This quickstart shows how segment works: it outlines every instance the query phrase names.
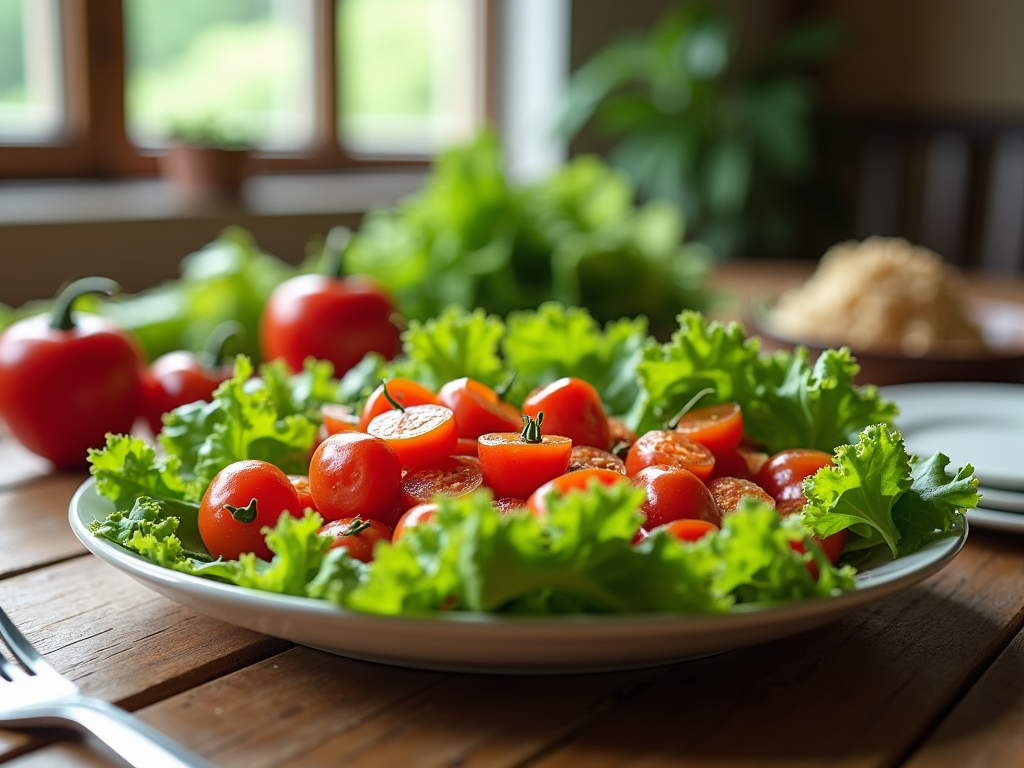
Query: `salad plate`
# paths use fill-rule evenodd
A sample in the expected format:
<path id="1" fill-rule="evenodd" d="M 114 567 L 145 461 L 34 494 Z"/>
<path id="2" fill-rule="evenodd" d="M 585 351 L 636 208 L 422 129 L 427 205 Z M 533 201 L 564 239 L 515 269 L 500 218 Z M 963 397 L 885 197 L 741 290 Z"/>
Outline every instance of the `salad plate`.
<path id="1" fill-rule="evenodd" d="M 879 389 L 883 396 L 896 402 L 900 412 L 895 424 L 902 432 L 907 450 L 912 454 L 926 456 L 940 450 L 949 457 L 954 466 L 972 465 L 980 484 L 994 490 L 1024 491 L 1024 391 L 1024 384 L 967 382 L 892 385 Z"/>
<path id="2" fill-rule="evenodd" d="M 347 657 L 414 668 L 505 674 L 577 673 L 646 667 L 691 659 L 796 634 L 840 618 L 864 606 L 904 590 L 946 566 L 962 548 L 967 534 L 967 525 L 951 536 L 933 541 L 915 553 L 871 567 L 856 576 L 857 588 L 838 596 L 770 606 L 745 606 L 724 614 L 685 616 L 676 614 L 537 617 L 460 613 L 418 617 L 372 615 L 345 610 L 325 601 L 250 590 L 162 568 L 90 532 L 90 525 L 114 510 L 110 502 L 99 495 L 91 478 L 78 489 L 68 507 L 72 530 L 89 551 L 150 589 L 203 614 L 259 632 Z"/>
<path id="3" fill-rule="evenodd" d="M 967 511 L 967 517 L 971 524 L 981 528 L 989 529 L 1009 533 L 1024 534 L 1024 514 L 1018 512 L 1006 511 L 981 507 Z"/>

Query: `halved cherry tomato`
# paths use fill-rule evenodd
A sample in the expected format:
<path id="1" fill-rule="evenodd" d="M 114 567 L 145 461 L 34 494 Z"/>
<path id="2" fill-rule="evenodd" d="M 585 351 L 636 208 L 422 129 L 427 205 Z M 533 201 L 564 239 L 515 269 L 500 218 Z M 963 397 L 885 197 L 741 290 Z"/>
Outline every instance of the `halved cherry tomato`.
<path id="1" fill-rule="evenodd" d="M 298 495 L 301 510 L 310 509 L 316 510 L 316 505 L 311 493 L 309 477 L 305 475 L 288 474 L 288 478 Z"/>
<path id="2" fill-rule="evenodd" d="M 403 501 L 407 508 L 430 501 L 437 494 L 453 497 L 467 495 L 481 486 L 483 482 L 483 473 L 478 465 L 453 456 L 449 456 L 414 468 L 405 474 L 401 482 L 401 490 Z"/>
<path id="3" fill-rule="evenodd" d="M 572 491 L 583 491 L 594 483 L 608 486 L 630 481 L 625 476 L 612 470 L 597 468 L 588 468 L 560 475 L 538 487 L 528 498 L 526 504 L 529 509 L 538 514 L 547 514 L 547 499 L 550 495 L 561 496 Z"/>
<path id="4" fill-rule="evenodd" d="M 551 434 L 561 435 L 570 438 L 574 445 L 587 445 L 607 450 L 610 446 L 609 424 L 599 395 L 592 385 L 578 378 L 566 377 L 539 388 L 530 393 L 524 402 L 522 410 L 523 414 L 535 418 L 543 411 L 546 421 L 545 429 Z"/>
<path id="5" fill-rule="evenodd" d="M 389 410 L 375 417 L 367 427 L 368 433 L 384 440 L 395 451 L 403 468 L 411 468 L 452 455 L 456 449 L 458 436 L 452 411 L 444 406 L 425 404 L 405 407 L 401 410 Z"/>
<path id="6" fill-rule="evenodd" d="M 263 560 L 270 560 L 273 556 L 264 539 L 263 527 L 276 525 L 281 515 L 287 513 L 299 518 L 302 514 L 298 494 L 285 473 L 273 464 L 258 460 L 242 460 L 228 465 L 214 477 L 203 496 L 198 513 L 198 525 L 201 538 L 211 555 L 228 559 L 237 559 L 241 553 L 251 552 Z"/>
<path id="7" fill-rule="evenodd" d="M 680 519 L 668 523 L 660 528 L 680 540 L 687 542 L 694 542 L 699 540 L 709 533 L 720 530 L 719 527 L 705 520 L 693 519 Z"/>
<path id="8" fill-rule="evenodd" d="M 744 459 L 747 465 L 747 476 L 754 479 L 758 473 L 767 461 L 769 459 L 769 455 L 752 447 L 741 445 L 736 450 L 739 455 Z"/>
<path id="9" fill-rule="evenodd" d="M 320 410 L 324 428 L 327 435 L 343 432 L 362 431 L 359 427 L 360 420 L 348 406 L 337 404 L 323 404 Z"/>
<path id="10" fill-rule="evenodd" d="M 545 482 L 566 472 L 571 455 L 572 443 L 568 436 L 541 434 L 539 424 L 545 419 L 541 413 L 536 421 L 524 416 L 524 427 L 522 433 L 506 432 L 484 434 L 478 438 L 478 453 L 485 484 L 492 489 L 496 498 L 505 497 L 526 498 Z"/>
<path id="11" fill-rule="evenodd" d="M 568 470 L 572 472 L 588 468 L 595 468 L 608 469 L 626 475 L 625 462 L 613 453 L 590 446 L 581 446 L 573 445 Z"/>
<path id="12" fill-rule="evenodd" d="M 392 536 L 392 541 L 397 542 L 404 534 L 409 529 L 417 526 L 433 522 L 436 518 L 438 506 L 436 503 L 423 503 L 415 506 L 407 510 L 395 525 Z"/>
<path id="13" fill-rule="evenodd" d="M 353 517 L 330 521 L 320 528 L 318 534 L 332 537 L 333 540 L 328 549 L 345 548 L 350 556 L 364 563 L 373 561 L 375 544 L 379 541 L 390 541 L 392 536 L 391 528 L 378 520 Z"/>
<path id="14" fill-rule="evenodd" d="M 705 446 L 717 457 L 726 452 L 735 450 L 743 437 L 743 420 L 741 408 L 737 403 L 730 402 L 698 407 L 686 412 L 674 426 L 675 431 L 684 434 L 692 440 Z"/>
<path id="15" fill-rule="evenodd" d="M 777 504 L 787 500 L 795 499 L 800 501 L 800 507 L 806 502 L 802 487 L 803 480 L 823 467 L 832 465 L 832 456 L 826 452 L 810 449 L 790 449 L 776 453 L 768 459 L 754 478 L 755 482 L 776 500 Z"/>
<path id="16" fill-rule="evenodd" d="M 388 399 L 388 395 L 402 407 L 418 405 L 438 404 L 435 394 L 419 383 L 408 379 L 395 378 L 379 385 L 366 400 L 359 421 L 358 427 L 360 431 L 367 431 L 370 423 L 376 416 L 396 408 Z"/>
<path id="17" fill-rule="evenodd" d="M 356 517 L 386 520 L 391 516 L 398 499 L 402 470 L 398 456 L 386 442 L 376 437 L 360 432 L 343 432 L 328 437 L 314 452 L 309 469 L 310 489 L 318 512 L 327 520 Z"/>
<path id="18" fill-rule="evenodd" d="M 501 514 L 512 514 L 525 511 L 527 510 L 526 501 L 522 499 L 510 497 L 503 497 L 492 500 L 492 506 Z"/>
<path id="19" fill-rule="evenodd" d="M 775 501 L 766 491 L 752 481 L 743 478 L 731 477 L 722 477 L 709 481 L 708 487 L 722 515 L 729 514 L 737 510 L 743 498 L 749 497 L 762 502 L 771 507 L 775 508 Z"/>
<path id="20" fill-rule="evenodd" d="M 437 396 L 437 403 L 452 409 L 460 438 L 469 438 L 475 441 L 482 434 L 515 430 L 521 426 L 521 414 L 515 406 L 502 400 L 494 389 L 466 376 L 446 383 L 440 389 Z"/>
<path id="21" fill-rule="evenodd" d="M 609 450 L 620 458 L 624 459 L 633 443 L 637 438 L 636 433 L 631 429 L 620 419 L 616 417 L 608 417 L 609 435 Z"/>
<path id="22" fill-rule="evenodd" d="M 651 430 L 638 438 L 629 451 L 625 460 L 627 475 L 633 477 L 645 467 L 657 465 L 668 465 L 684 468 L 695 474 L 703 481 L 710 478 L 715 464 L 715 458 L 709 449 L 691 440 L 681 433 L 665 430 Z"/>
<path id="23" fill-rule="evenodd" d="M 653 465 L 640 470 L 633 478 L 633 482 L 646 491 L 646 497 L 639 510 L 646 517 L 644 528 L 652 529 L 678 519 L 699 519 L 721 526 L 721 514 L 710 491 L 700 478 L 685 468 L 662 465 Z"/>

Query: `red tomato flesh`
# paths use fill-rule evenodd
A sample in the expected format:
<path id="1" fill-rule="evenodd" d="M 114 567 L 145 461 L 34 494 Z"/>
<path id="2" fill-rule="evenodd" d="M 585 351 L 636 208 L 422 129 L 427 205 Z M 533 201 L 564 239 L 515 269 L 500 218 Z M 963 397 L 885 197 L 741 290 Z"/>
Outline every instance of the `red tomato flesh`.
<path id="1" fill-rule="evenodd" d="M 625 461 L 628 476 L 633 477 L 645 467 L 657 465 L 667 465 L 686 469 L 704 481 L 710 478 L 715 464 L 715 458 L 709 449 L 691 440 L 681 433 L 664 430 L 652 430 L 639 437 L 631 447 Z"/>
<path id="2" fill-rule="evenodd" d="M 385 441 L 394 450 L 403 468 L 411 468 L 453 455 L 456 449 L 458 436 L 452 411 L 442 406 L 428 404 L 407 407 L 403 410 L 389 410 L 375 417 L 367 428 L 368 433 Z"/>
<path id="3" fill-rule="evenodd" d="M 437 494 L 452 497 L 463 496 L 473 492 L 483 484 L 483 473 L 477 464 L 452 456 L 421 465 L 406 473 L 401 482 L 401 490 L 403 501 L 407 508 L 430 501 Z"/>

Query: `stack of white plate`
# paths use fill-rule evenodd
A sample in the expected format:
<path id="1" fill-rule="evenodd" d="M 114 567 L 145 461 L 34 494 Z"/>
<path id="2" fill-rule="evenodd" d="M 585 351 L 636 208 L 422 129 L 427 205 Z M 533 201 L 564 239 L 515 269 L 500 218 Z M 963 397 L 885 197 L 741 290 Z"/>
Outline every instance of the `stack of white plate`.
<path id="1" fill-rule="evenodd" d="M 882 395 L 896 402 L 900 409 L 896 424 L 903 434 L 908 452 L 927 458 L 938 450 L 950 458 L 950 470 L 971 464 L 979 481 L 979 492 L 983 495 L 979 508 L 968 512 L 968 519 L 972 525 L 1024 534 L 1024 384 L 982 383 L 924 383 L 881 387 Z"/>

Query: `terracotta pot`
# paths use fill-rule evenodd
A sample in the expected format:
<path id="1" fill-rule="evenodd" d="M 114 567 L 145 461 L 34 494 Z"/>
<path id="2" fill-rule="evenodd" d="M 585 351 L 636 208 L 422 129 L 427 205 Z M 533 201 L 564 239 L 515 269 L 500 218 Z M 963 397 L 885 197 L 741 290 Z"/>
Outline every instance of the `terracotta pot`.
<path id="1" fill-rule="evenodd" d="M 171 183 L 175 196 L 181 203 L 191 205 L 238 203 L 241 199 L 242 185 L 247 175 L 250 152 L 246 149 L 231 149 L 175 143 L 168 147 L 161 159 L 161 166 L 164 177 Z"/>

